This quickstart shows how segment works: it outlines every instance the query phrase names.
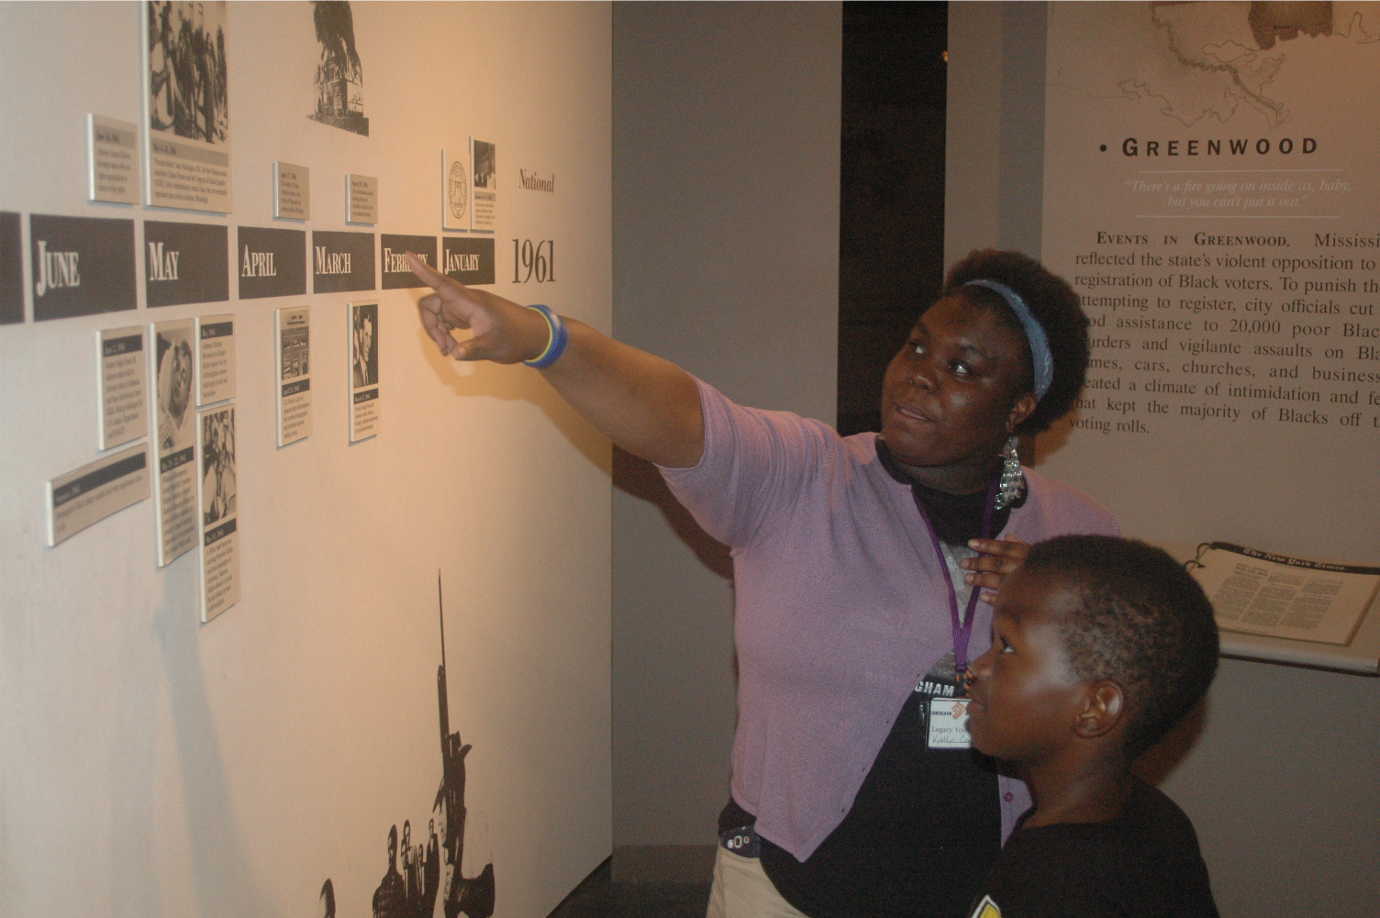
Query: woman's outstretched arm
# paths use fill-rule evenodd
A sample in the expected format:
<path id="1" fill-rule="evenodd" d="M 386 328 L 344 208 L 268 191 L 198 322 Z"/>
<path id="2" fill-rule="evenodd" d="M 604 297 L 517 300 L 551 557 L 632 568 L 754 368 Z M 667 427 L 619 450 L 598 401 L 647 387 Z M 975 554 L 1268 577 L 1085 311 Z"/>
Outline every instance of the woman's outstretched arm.
<path id="1" fill-rule="evenodd" d="M 704 429 L 697 388 L 689 374 L 668 360 L 619 342 L 576 320 L 563 319 L 569 338 L 564 353 L 541 373 L 567 402 L 622 449 L 655 463 L 672 467 L 686 467 L 698 463 L 703 449 Z M 425 330 L 442 354 L 458 360 L 510 363 L 537 358 L 547 345 L 550 327 L 540 313 L 483 290 L 466 287 L 432 269 L 411 253 L 406 258 L 415 274 L 435 291 L 419 300 L 419 314 Z M 451 335 L 454 329 L 470 330 L 472 337 L 460 341 Z"/>

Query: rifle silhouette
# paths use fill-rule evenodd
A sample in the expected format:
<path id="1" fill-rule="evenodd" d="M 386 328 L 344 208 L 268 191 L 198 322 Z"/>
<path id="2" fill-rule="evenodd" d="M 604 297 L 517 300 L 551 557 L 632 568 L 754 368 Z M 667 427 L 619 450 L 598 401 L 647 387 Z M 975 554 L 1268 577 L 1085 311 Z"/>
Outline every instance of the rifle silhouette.
<path id="1" fill-rule="evenodd" d="M 441 573 L 438 569 L 438 609 L 440 616 L 442 662 L 437 669 L 437 683 L 442 769 L 442 778 L 433 807 L 444 803 L 446 834 L 444 845 L 447 863 L 453 867 L 445 894 L 444 906 L 446 918 L 456 918 L 461 914 L 474 918 L 490 918 L 494 911 L 495 889 L 493 865 L 487 863 L 477 878 L 463 878 L 461 874 L 467 809 L 464 804 L 466 777 L 465 758 L 473 747 L 462 743 L 459 731 L 451 733 L 449 726 L 443 606 L 441 588 Z"/>

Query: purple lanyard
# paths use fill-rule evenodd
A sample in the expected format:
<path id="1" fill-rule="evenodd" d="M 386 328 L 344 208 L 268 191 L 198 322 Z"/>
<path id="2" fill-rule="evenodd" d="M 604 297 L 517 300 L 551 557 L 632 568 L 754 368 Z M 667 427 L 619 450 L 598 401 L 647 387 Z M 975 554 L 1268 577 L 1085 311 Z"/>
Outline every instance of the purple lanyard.
<path id="1" fill-rule="evenodd" d="M 981 588 L 974 584 L 961 621 L 959 615 L 957 594 L 941 542 L 918 494 L 912 489 L 916 505 L 925 524 L 938 559 L 940 568 L 946 584 L 950 610 L 956 678 L 960 691 L 963 685 L 963 677 L 967 668 L 967 650 L 974 623 L 974 615 Z M 980 534 L 980 538 L 991 539 L 995 498 L 999 479 L 994 479 L 988 489 L 985 499 Z"/>

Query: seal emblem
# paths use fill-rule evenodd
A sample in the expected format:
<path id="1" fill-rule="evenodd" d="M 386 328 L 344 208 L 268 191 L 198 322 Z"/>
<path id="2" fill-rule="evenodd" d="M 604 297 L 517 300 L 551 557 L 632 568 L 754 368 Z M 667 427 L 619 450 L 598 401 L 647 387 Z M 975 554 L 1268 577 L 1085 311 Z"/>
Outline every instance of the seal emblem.
<path id="1" fill-rule="evenodd" d="M 467 183 L 467 171 L 464 164 L 459 159 L 450 163 L 447 183 L 448 211 L 452 219 L 458 222 L 464 218 L 466 210 L 468 194 Z"/>

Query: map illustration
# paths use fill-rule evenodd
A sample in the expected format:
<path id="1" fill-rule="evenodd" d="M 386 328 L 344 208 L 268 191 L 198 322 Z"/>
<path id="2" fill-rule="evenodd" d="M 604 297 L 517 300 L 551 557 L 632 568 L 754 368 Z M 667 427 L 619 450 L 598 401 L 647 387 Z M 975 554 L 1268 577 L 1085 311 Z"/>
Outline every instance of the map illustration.
<path id="1" fill-rule="evenodd" d="M 1368 59 L 1373 67 L 1380 49 L 1380 4 L 1348 2 L 1157 2 L 1149 3 L 1054 4 L 1061 26 L 1093 40 L 1081 43 L 1084 48 L 1098 48 L 1080 64 L 1069 65 L 1053 76 L 1056 83 L 1103 98 L 1111 97 L 1149 106 L 1182 126 L 1225 124 L 1247 114 L 1257 115 L 1270 130 L 1287 124 L 1297 107 L 1314 105 L 1319 101 L 1308 92 L 1308 75 L 1317 67 L 1347 66 L 1348 60 Z"/>

